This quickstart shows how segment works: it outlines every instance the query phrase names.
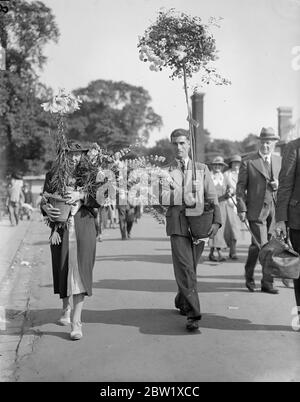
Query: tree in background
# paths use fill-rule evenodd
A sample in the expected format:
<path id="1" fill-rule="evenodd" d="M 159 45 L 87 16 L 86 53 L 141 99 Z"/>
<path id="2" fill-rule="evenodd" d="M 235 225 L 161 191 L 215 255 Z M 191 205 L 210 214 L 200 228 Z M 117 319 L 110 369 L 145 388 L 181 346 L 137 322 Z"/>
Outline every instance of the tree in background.
<path id="1" fill-rule="evenodd" d="M 8 14 L 1 14 L 0 21 L 0 43 L 6 54 L 6 71 L 0 71 L 0 142 L 1 172 L 6 173 L 16 169 L 22 172 L 39 172 L 46 162 L 50 144 L 49 131 L 51 123 L 40 107 L 40 103 L 50 96 L 51 91 L 38 83 L 38 72 L 46 62 L 46 58 L 43 52 L 45 45 L 51 41 L 57 42 L 59 33 L 52 10 L 39 1 L 27 2 L 19 0 L 11 0 L 8 4 L 9 10 Z"/>
<path id="2" fill-rule="evenodd" d="M 147 149 L 148 156 L 149 155 L 161 155 L 165 157 L 166 157 L 166 162 L 169 163 L 175 158 L 175 151 L 174 147 L 168 138 L 167 138 L 156 141 L 156 145 L 152 147 Z"/>
<path id="3" fill-rule="evenodd" d="M 142 87 L 137 87 L 124 82 L 117 82 L 102 80 L 92 81 L 86 88 L 80 88 L 74 91 L 75 96 L 80 96 L 83 101 L 81 109 L 77 111 L 70 117 L 69 124 L 68 137 L 82 141 L 97 142 L 102 148 L 109 148 L 114 151 L 139 141 L 146 144 L 149 138 L 150 132 L 155 128 L 160 128 L 162 125 L 162 120 L 160 116 L 156 114 L 150 105 L 151 98 L 148 92 Z"/>
<path id="4" fill-rule="evenodd" d="M 241 154 L 242 152 L 241 142 L 239 141 L 233 141 L 225 139 L 213 139 L 207 143 L 205 147 L 205 151 L 206 161 L 207 161 L 214 157 L 218 155 L 222 155 L 225 159 L 235 154 Z"/>
<path id="5" fill-rule="evenodd" d="M 253 134 L 249 134 L 241 141 L 233 141 L 225 139 L 209 139 L 209 134 L 210 133 L 206 132 L 208 140 L 205 146 L 205 155 L 206 159 L 205 162 L 209 163 L 215 156 L 220 155 L 224 157 L 224 159 L 228 159 L 235 154 L 238 154 L 242 156 L 257 150 L 257 136 Z M 171 143 L 169 139 L 165 138 L 160 140 L 156 142 L 155 146 L 146 149 L 148 155 L 153 154 L 161 155 L 165 156 L 167 161 L 170 162 L 175 156 L 173 148 Z"/>

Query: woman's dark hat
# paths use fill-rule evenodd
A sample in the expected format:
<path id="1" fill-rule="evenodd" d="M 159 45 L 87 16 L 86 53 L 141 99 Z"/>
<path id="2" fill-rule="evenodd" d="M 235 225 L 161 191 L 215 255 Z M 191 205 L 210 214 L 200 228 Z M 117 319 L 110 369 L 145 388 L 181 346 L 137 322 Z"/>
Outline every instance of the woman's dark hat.
<path id="1" fill-rule="evenodd" d="M 67 143 L 67 147 L 64 149 L 68 152 L 88 152 L 89 150 L 90 149 L 86 146 L 81 145 L 80 143 L 72 140 L 69 140 Z"/>
<path id="2" fill-rule="evenodd" d="M 224 162 L 224 158 L 221 156 L 216 156 L 211 163 L 211 165 L 218 165 L 229 166 Z"/>
<path id="3" fill-rule="evenodd" d="M 241 163 L 242 161 L 242 159 L 240 155 L 234 155 L 230 158 L 228 163 L 230 164 L 234 162 L 238 162 Z"/>
<path id="4" fill-rule="evenodd" d="M 22 180 L 23 178 L 21 174 L 17 173 L 13 173 L 11 176 L 11 178 L 18 180 Z"/>
<path id="5" fill-rule="evenodd" d="M 272 127 L 268 127 L 268 128 L 263 127 L 261 130 L 260 135 L 258 138 L 261 140 L 272 140 L 276 141 L 280 140 L 280 137 L 276 135 L 274 129 Z"/>

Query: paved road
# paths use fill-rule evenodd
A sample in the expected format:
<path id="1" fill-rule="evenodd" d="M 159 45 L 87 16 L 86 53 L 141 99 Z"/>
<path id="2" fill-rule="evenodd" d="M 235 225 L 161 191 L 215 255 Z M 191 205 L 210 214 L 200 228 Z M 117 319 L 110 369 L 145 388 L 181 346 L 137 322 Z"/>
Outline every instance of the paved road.
<path id="1" fill-rule="evenodd" d="M 293 290 L 284 287 L 279 283 L 280 294 L 275 296 L 261 293 L 250 293 L 244 289 L 243 266 L 247 251 L 247 236 L 240 242 L 238 262 L 214 263 L 207 261 L 207 249 L 198 268 L 199 290 L 203 315 L 200 332 L 191 334 L 185 331 L 185 318 L 179 315 L 172 306 L 177 286 L 174 281 L 169 242 L 164 229 L 150 217 L 145 215 L 133 229 L 133 240 L 121 242 L 118 229 L 106 231 L 103 242 L 97 245 L 97 259 L 94 271 L 94 295 L 86 300 L 83 322 L 84 338 L 76 342 L 69 340 L 69 329 L 55 324 L 60 312 L 60 304 L 58 298 L 52 294 L 52 284 L 49 247 L 47 242 L 48 230 L 38 222 L 34 222 L 26 238 L 27 256 L 31 267 L 30 295 L 27 314 L 27 324 L 21 336 L 11 381 L 300 381 L 300 333 L 291 329 L 291 310 L 294 305 Z M 11 313 L 16 315 L 21 311 L 16 307 Z M 260 270 L 257 269 L 257 282 L 260 278 Z"/>

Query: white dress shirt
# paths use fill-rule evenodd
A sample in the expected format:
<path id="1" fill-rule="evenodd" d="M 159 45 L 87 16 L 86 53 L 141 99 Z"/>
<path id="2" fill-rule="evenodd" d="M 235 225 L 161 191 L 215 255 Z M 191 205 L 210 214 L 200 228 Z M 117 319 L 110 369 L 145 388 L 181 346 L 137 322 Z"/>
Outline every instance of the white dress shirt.
<path id="1" fill-rule="evenodd" d="M 269 163 L 270 166 L 271 164 L 271 153 L 266 155 L 264 155 L 260 152 L 262 151 L 259 151 L 259 155 L 261 156 L 264 161 Z"/>

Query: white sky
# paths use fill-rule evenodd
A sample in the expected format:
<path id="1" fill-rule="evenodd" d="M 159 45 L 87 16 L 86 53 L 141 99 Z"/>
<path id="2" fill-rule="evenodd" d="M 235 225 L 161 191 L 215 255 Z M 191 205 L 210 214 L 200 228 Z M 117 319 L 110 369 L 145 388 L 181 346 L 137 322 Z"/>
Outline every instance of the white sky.
<path id="1" fill-rule="evenodd" d="M 262 126 L 272 126 L 277 130 L 277 106 L 293 106 L 294 120 L 300 118 L 300 70 L 296 71 L 292 69 L 292 48 L 300 45 L 300 0 L 42 0 L 52 9 L 61 33 L 59 44 L 45 47 L 48 60 L 40 79 L 54 89 L 61 87 L 71 90 L 87 85 L 91 80 L 104 79 L 127 82 L 134 85 L 142 86 L 149 91 L 155 112 L 162 116 L 164 125 L 161 131 L 153 132 L 148 145 L 154 145 L 156 140 L 167 137 L 174 128 L 187 126 L 186 118 L 187 114 L 182 82 L 178 80 L 173 81 L 168 78 L 168 71 L 158 72 L 150 72 L 148 63 L 144 63 L 139 60 L 137 46 L 138 37 L 155 20 L 160 7 L 173 8 L 200 17 L 206 22 L 210 16 L 224 17 L 220 29 L 215 29 L 215 36 L 220 58 L 217 64 L 220 73 L 233 82 L 229 87 L 212 86 L 206 87 L 204 125 L 210 131 L 212 138 L 224 138 L 241 141 L 250 131 L 258 135 Z M 197 75 L 193 79 L 197 83 Z"/>

